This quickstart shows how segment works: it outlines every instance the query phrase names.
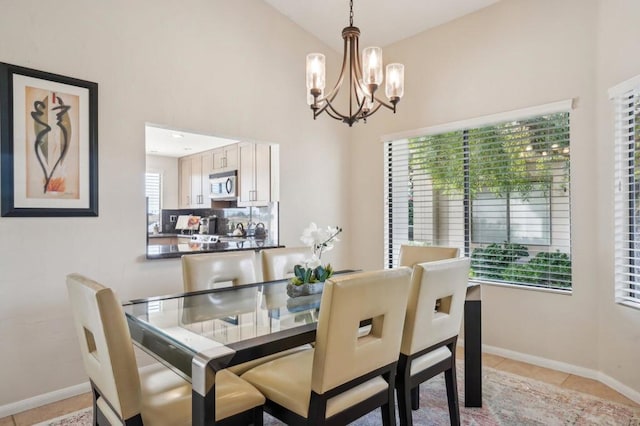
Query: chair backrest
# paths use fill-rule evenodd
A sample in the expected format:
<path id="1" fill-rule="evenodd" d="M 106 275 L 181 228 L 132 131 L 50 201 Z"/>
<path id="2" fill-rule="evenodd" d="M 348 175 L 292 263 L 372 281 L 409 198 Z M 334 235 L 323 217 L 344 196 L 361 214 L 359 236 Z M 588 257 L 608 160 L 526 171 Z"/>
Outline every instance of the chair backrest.
<path id="1" fill-rule="evenodd" d="M 429 262 L 459 257 L 459 249 L 453 247 L 431 246 L 423 246 L 401 245 L 399 257 L 399 262 L 398 266 L 405 266 L 412 267 L 418 263 Z"/>
<path id="2" fill-rule="evenodd" d="M 316 393 L 321 394 L 353 379 L 397 361 L 410 283 L 411 271 L 408 267 L 360 273 L 331 278 L 325 282 L 320 307 L 312 375 L 312 388 Z M 359 337 L 360 321 L 372 319 L 372 326 L 369 334 Z"/>
<path id="3" fill-rule="evenodd" d="M 309 247 L 293 247 L 291 248 L 279 248 L 262 250 L 262 269 L 264 281 L 270 281 L 294 277 L 294 266 L 299 264 L 303 265 L 305 261 L 310 257 L 311 253 Z"/>
<path id="4" fill-rule="evenodd" d="M 425 262 L 414 266 L 402 339 L 401 352 L 406 355 L 410 355 L 450 338 L 458 335 L 460 329 L 469 276 L 470 258 L 457 258 L 431 262 Z"/>
<path id="5" fill-rule="evenodd" d="M 258 288 L 250 286 L 245 288 L 235 289 L 232 291 L 223 291 L 213 292 L 195 295 L 183 298 L 180 309 L 182 312 L 181 322 L 186 325 L 204 321 L 235 316 L 255 311 L 257 307 L 258 293 Z"/>
<path id="6" fill-rule="evenodd" d="M 182 269 L 184 290 L 187 292 L 254 283 L 257 282 L 254 250 L 223 253 L 211 253 L 188 255 L 182 256 Z"/>
<path id="7" fill-rule="evenodd" d="M 140 413 L 141 395 L 139 376 L 130 334 L 122 308 L 113 291 L 92 280 L 78 274 L 67 275 L 67 286 L 73 312 L 76 331 L 79 339 L 85 371 L 101 394 L 121 418 L 128 419 Z"/>

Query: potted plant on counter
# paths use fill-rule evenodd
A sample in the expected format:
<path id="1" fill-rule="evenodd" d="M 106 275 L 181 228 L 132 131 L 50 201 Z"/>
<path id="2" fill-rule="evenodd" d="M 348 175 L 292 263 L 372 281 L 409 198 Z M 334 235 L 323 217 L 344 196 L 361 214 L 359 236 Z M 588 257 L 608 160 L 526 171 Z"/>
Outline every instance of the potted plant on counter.
<path id="1" fill-rule="evenodd" d="M 343 230 L 339 227 L 328 227 L 324 229 L 318 228 L 315 223 L 311 223 L 303 232 L 301 239 L 303 243 L 311 248 L 311 257 L 306 261 L 304 265 L 297 265 L 293 268 L 295 277 L 291 278 L 287 286 L 287 294 L 291 297 L 295 297 L 319 293 L 321 292 L 325 281 L 332 276 L 333 270 L 330 264 L 322 265 L 321 258 L 323 253 L 330 250 L 334 247 L 334 243 L 339 241 L 338 236 Z"/>

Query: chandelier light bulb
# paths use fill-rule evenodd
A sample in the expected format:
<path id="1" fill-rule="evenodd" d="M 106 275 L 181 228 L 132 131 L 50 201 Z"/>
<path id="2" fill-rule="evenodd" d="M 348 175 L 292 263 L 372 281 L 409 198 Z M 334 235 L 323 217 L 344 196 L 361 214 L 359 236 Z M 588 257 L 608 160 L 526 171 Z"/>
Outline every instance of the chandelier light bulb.
<path id="1" fill-rule="evenodd" d="M 404 91 L 404 64 L 394 63 L 392 64 L 388 64 L 386 68 L 386 81 L 385 94 L 389 100 L 402 98 Z"/>
<path id="2" fill-rule="evenodd" d="M 321 91 L 325 89 L 325 55 L 318 53 L 312 53 L 307 55 L 306 65 L 307 73 L 306 71 L 307 85 L 307 89 L 317 89 Z"/>
<path id="3" fill-rule="evenodd" d="M 368 85 L 379 85 L 383 82 L 382 63 L 382 50 L 378 47 L 369 47 L 364 49 L 362 54 L 363 70 L 363 80 Z"/>

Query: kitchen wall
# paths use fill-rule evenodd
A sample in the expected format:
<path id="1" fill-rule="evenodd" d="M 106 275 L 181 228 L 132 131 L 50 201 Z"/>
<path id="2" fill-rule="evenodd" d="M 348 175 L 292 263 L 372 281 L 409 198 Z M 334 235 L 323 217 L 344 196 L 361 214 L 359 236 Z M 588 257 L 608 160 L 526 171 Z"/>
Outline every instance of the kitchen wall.
<path id="1" fill-rule="evenodd" d="M 178 158 L 152 155 L 146 155 L 146 172 L 153 173 L 161 173 L 162 191 L 161 207 L 168 209 L 178 209 L 179 201 L 178 195 L 179 191 Z"/>
<path id="2" fill-rule="evenodd" d="M 575 100 L 571 115 L 571 192 L 573 293 L 569 296 L 540 291 L 483 285 L 483 342 L 489 351 L 529 362 L 600 379 L 640 402 L 640 371 L 637 366 L 640 349 L 640 311 L 616 305 L 613 301 L 613 223 L 611 110 L 606 99 L 606 89 L 624 79 L 640 73 L 640 59 L 633 55 L 640 31 L 635 23 L 640 16 L 639 3 L 634 0 L 510 0 L 500 2 L 486 9 L 400 42 L 384 50 L 385 62 L 402 62 L 406 68 L 406 91 L 395 115 L 380 112 L 364 126 L 354 127 L 350 157 L 358 160 L 351 163 L 350 209 L 355 212 L 368 212 L 352 222 L 354 241 L 360 242 L 353 250 L 354 267 L 369 269 L 383 266 L 383 156 L 381 135 L 389 134 L 568 99 Z"/>
<path id="3" fill-rule="evenodd" d="M 341 225 L 345 229 L 343 241 L 327 257 L 339 268 L 349 267 L 350 226 L 347 198 L 349 128 L 332 120 L 313 120 L 305 99 L 304 58 L 309 51 L 325 51 L 330 74 L 339 67 L 339 56 L 261 1 L 192 0 L 187 3 L 164 0 L 127 0 L 42 2 L 38 0 L 0 1 L 0 61 L 97 82 L 99 87 L 99 218 L 0 218 L 0 417 L 84 390 L 76 385 L 86 383 L 66 292 L 65 275 L 77 271 L 114 288 L 121 300 L 177 292 L 182 288 L 179 259 L 145 261 L 145 123 L 150 122 L 163 126 L 280 145 L 280 194 L 281 244 L 298 246 L 301 232 L 312 220 L 324 225 Z"/>

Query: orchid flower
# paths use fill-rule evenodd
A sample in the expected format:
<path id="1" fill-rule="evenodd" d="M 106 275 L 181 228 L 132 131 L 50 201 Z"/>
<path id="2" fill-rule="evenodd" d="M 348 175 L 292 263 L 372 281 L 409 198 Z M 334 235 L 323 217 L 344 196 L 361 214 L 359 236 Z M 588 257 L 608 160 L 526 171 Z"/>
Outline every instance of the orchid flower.
<path id="1" fill-rule="evenodd" d="M 334 243 L 339 241 L 338 234 L 342 232 L 342 228 L 338 227 L 328 227 L 325 229 L 320 228 L 313 222 L 304 230 L 300 239 L 303 243 L 311 248 L 311 257 L 304 262 L 304 268 L 300 265 L 296 265 L 296 277 L 292 278 L 292 283 L 295 285 L 323 281 L 331 276 L 333 272 L 331 265 L 322 266 L 321 259 L 323 252 L 333 249 Z"/>

